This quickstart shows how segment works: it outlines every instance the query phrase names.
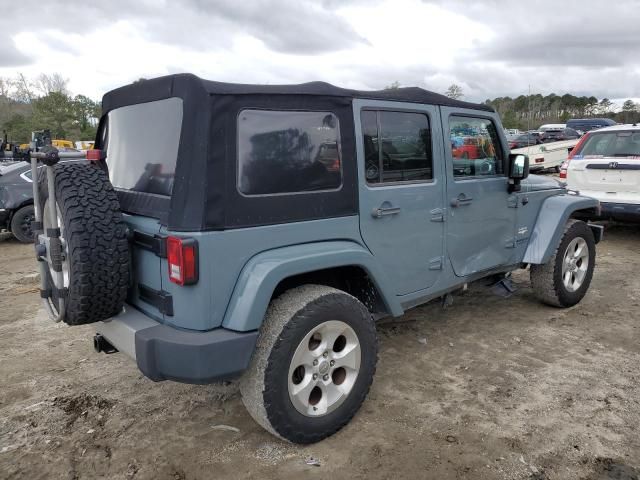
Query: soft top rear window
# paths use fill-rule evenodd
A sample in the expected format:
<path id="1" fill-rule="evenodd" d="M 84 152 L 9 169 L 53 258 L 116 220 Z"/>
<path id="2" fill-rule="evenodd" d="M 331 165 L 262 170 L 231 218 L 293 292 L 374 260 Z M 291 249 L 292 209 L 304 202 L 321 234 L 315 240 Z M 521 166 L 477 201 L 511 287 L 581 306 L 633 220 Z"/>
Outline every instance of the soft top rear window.
<path id="1" fill-rule="evenodd" d="M 182 99 L 176 97 L 117 108 L 108 113 L 106 142 L 107 158 L 110 179 L 115 188 L 167 196 L 171 195 L 174 180 L 180 136 L 182 127 L 183 107 Z"/>

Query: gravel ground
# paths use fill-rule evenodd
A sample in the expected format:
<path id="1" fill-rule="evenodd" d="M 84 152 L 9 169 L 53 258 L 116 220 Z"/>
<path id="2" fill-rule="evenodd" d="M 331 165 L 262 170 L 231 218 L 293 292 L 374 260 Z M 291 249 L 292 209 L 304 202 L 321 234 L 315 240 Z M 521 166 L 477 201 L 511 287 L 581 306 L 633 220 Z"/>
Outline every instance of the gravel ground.
<path id="1" fill-rule="evenodd" d="M 243 409 L 236 384 L 195 386 L 147 381 L 125 355 L 96 355 L 92 349 L 92 326 L 70 327 L 50 323 L 39 307 L 32 248 L 9 240 L 0 242 L 0 478 L 119 478 L 134 479 L 261 478 L 271 479 L 318 478 L 549 479 L 637 479 L 640 471 L 640 274 L 640 227 L 611 226 L 606 232 L 606 240 L 598 246 L 598 262 L 591 290 L 581 304 L 566 311 L 545 306 L 533 299 L 527 272 L 513 274 L 518 291 L 509 300 L 494 296 L 479 284 L 457 297 L 447 310 L 435 304 L 414 309 L 399 320 L 380 324 L 380 357 L 374 387 L 360 412 L 344 430 L 319 444 L 301 447 L 288 444 L 264 432 Z M 310 456 L 320 466 L 307 465 Z"/>

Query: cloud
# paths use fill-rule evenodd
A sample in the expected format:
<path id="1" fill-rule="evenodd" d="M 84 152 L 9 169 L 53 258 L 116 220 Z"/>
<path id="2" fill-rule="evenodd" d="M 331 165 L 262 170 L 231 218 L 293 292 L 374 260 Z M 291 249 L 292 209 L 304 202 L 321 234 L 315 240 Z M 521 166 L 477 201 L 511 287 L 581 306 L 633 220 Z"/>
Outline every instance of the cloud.
<path id="1" fill-rule="evenodd" d="M 71 79 L 71 90 L 99 97 L 107 90 L 140 78 L 187 70 L 209 79 L 242 83 L 293 83 L 320 80 L 351 88 L 378 89 L 397 81 L 404 86 L 415 85 L 443 93 L 452 82 L 462 86 L 467 100 L 480 101 L 498 96 L 526 94 L 530 85 L 533 92 L 588 95 L 613 98 L 640 97 L 640 30 L 637 26 L 637 0 L 582 0 L 519 2 L 508 0 L 265 0 L 238 1 L 182 0 L 111 0 L 107 2 L 87 2 L 83 0 L 23 0 L 10 13 L 11 34 L 0 34 L 0 76 L 14 76 L 17 64 L 27 75 L 56 71 Z M 47 20 L 46 24 L 33 24 L 32 12 Z"/>
<path id="2" fill-rule="evenodd" d="M 50 0 L 44 4 L 38 0 L 23 0 L 18 16 L 27 19 L 27 12 L 38 11 L 40 17 L 56 19 L 46 25 L 47 29 L 60 31 L 88 32 L 100 28 L 107 22 L 129 21 L 134 23 L 142 35 L 153 41 L 173 45 L 180 45 L 188 49 L 207 49 L 228 48 L 232 43 L 233 37 L 239 33 L 248 34 L 262 41 L 267 47 L 276 52 L 299 54 L 315 54 L 348 49 L 359 43 L 366 44 L 366 40 L 357 34 L 348 22 L 335 13 L 337 4 L 331 2 L 319 3 L 309 0 L 261 0 L 243 1 L 169 0 L 132 2 L 121 0 L 112 0 L 108 2 L 87 2 L 83 0 Z"/>
<path id="3" fill-rule="evenodd" d="M 14 67 L 28 64 L 32 62 L 31 58 L 27 56 L 17 49 L 13 40 L 7 33 L 0 32 L 0 67 Z"/>

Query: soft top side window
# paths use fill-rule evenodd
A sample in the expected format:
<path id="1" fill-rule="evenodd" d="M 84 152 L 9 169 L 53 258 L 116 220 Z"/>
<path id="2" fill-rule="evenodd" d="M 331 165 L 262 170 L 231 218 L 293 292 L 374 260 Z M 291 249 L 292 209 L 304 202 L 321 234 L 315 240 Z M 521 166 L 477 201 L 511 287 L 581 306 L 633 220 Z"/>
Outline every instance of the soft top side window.
<path id="1" fill-rule="evenodd" d="M 503 154 L 498 135 L 494 122 L 490 119 L 464 116 L 450 116 L 449 121 L 451 150 L 453 159 L 453 172 L 455 177 L 499 176 L 504 174 L 504 167 Z"/>
<path id="2" fill-rule="evenodd" d="M 364 145 L 365 167 L 365 177 L 368 185 L 403 182 L 416 182 L 433 181 L 433 163 L 429 119 L 427 115 L 422 113 L 379 110 L 362 110 L 361 115 L 361 121 Z"/>
<path id="3" fill-rule="evenodd" d="M 278 111 L 245 109 L 238 114 L 238 173 L 237 184 L 239 192 L 245 195 L 268 195 L 326 191 L 340 189 L 342 184 L 342 172 L 339 120 L 332 112 L 301 111 Z"/>

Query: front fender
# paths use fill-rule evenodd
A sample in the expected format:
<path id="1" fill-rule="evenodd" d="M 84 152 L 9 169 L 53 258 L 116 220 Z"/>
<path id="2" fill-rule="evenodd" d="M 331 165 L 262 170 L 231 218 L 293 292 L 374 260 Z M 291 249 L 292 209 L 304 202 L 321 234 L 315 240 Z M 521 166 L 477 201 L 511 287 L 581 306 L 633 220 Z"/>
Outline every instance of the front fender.
<path id="1" fill-rule="evenodd" d="M 523 259 L 523 263 L 542 264 L 548 262 L 560 243 L 566 223 L 574 212 L 579 210 L 600 207 L 597 199 L 576 195 L 562 194 L 549 197 L 542 204 Z"/>
<path id="2" fill-rule="evenodd" d="M 248 331 L 260 328 L 273 293 L 276 287 L 282 280 L 295 275 L 341 266 L 358 266 L 364 269 L 378 290 L 389 312 L 395 316 L 403 314 L 403 309 L 394 295 L 389 294 L 392 290 L 387 284 L 386 278 L 382 274 L 372 254 L 357 243 L 346 241 L 328 241 L 290 246 L 266 251 L 256 255 L 249 260 L 241 272 L 225 314 L 222 325 L 228 329 L 238 331 Z"/>

